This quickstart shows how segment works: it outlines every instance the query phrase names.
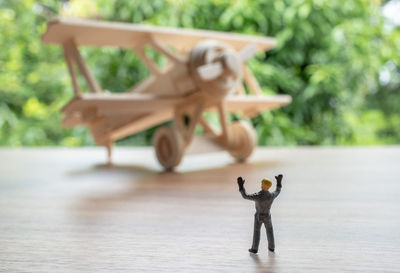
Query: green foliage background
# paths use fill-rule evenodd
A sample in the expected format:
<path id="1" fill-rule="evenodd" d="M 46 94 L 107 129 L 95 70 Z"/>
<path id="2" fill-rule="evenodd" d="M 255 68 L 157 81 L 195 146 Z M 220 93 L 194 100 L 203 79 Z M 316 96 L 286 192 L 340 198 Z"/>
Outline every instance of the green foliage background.
<path id="1" fill-rule="evenodd" d="M 40 36 L 45 32 L 47 20 L 56 15 L 64 14 L 108 20 L 166 26 L 207 29 L 277 37 L 278 45 L 274 50 L 256 56 L 249 63 L 266 94 L 290 94 L 293 98 L 293 103 L 279 110 L 264 113 L 252 119 L 262 145 L 347 145 L 400 144 L 400 29 L 385 23 L 381 10 L 382 1 L 360 0 L 299 0 L 295 1 L 277 0 L 244 1 L 240 0 L 188 0 L 168 1 L 162 0 L 144 1 L 138 0 L 62 1 L 48 0 L 42 1 L 24 0 L 8 1 L 0 0 L 0 145 L 6 146 L 57 145 L 79 146 L 94 144 L 86 128 L 64 129 L 60 125 L 61 115 L 59 110 L 73 96 L 72 88 L 60 47 L 40 44 Z M 104 89 L 120 93 L 149 74 L 131 51 L 107 48 L 95 49 L 84 48 L 83 53 Z M 145 145 L 151 142 L 152 129 L 120 141 L 121 144 Z"/>

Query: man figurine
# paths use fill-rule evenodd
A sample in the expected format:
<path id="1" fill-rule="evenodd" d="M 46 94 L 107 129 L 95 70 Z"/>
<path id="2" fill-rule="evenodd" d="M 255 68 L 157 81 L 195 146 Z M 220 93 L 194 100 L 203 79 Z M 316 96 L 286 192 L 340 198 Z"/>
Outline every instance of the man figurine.
<path id="1" fill-rule="evenodd" d="M 253 242 L 252 246 L 248 251 L 252 253 L 257 253 L 260 239 L 260 233 L 261 225 L 264 223 L 266 230 L 268 242 L 268 247 L 269 251 L 274 252 L 275 247 L 274 240 L 273 230 L 271 218 L 270 209 L 274 199 L 278 196 L 282 187 L 281 180 L 282 182 L 282 174 L 277 175 L 279 176 L 275 176 L 277 183 L 276 190 L 273 192 L 269 192 L 270 187 L 272 186 L 272 182 L 264 178 L 261 182 L 261 188 L 262 190 L 257 193 L 252 194 L 248 195 L 244 187 L 245 180 L 241 177 L 237 177 L 237 182 L 239 186 L 239 190 L 245 200 L 246 199 L 255 201 L 255 206 L 256 210 L 254 222 Z"/>

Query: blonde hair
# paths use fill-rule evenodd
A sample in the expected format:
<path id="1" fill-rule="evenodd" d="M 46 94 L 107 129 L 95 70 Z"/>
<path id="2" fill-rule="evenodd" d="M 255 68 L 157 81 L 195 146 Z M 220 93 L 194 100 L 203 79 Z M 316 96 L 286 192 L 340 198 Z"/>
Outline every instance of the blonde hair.
<path id="1" fill-rule="evenodd" d="M 263 179 L 261 182 L 262 186 L 266 186 L 271 187 L 272 186 L 272 182 L 271 181 L 267 179 Z"/>

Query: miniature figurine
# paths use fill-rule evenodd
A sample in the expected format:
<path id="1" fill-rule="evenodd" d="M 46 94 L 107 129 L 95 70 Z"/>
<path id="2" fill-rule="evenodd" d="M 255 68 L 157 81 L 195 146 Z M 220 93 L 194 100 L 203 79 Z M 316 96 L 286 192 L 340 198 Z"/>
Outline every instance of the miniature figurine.
<path id="1" fill-rule="evenodd" d="M 260 239 L 260 233 L 261 225 L 264 223 L 266 230 L 268 243 L 268 247 L 269 251 L 274 252 L 275 248 L 273 230 L 270 211 L 271 206 L 274 200 L 279 194 L 281 190 L 282 186 L 281 182 L 283 177 L 281 173 L 277 176 L 275 176 L 277 183 L 276 190 L 273 192 L 269 192 L 270 187 L 272 186 L 272 182 L 264 178 L 261 182 L 261 188 L 262 190 L 257 193 L 252 194 L 248 195 L 244 187 L 245 180 L 241 177 L 237 177 L 237 181 L 239 188 L 239 190 L 245 200 L 246 199 L 255 201 L 255 206 L 256 210 L 254 222 L 254 226 L 253 241 L 252 246 L 248 251 L 252 253 L 257 253 Z"/>

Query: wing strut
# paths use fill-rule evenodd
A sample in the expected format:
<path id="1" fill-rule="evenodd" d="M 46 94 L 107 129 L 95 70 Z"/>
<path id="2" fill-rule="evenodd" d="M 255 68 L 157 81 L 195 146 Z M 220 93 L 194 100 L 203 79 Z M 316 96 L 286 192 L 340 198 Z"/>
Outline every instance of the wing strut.
<path id="1" fill-rule="evenodd" d="M 74 62 L 78 67 L 81 73 L 84 77 L 91 93 L 102 93 L 101 88 L 95 78 L 90 71 L 84 60 L 81 55 L 73 39 L 69 39 L 69 40 L 63 43 L 64 56 L 66 60 L 73 85 L 74 91 L 76 97 L 80 97 L 82 94 L 81 90 L 78 84 L 77 77 L 75 73 Z"/>

